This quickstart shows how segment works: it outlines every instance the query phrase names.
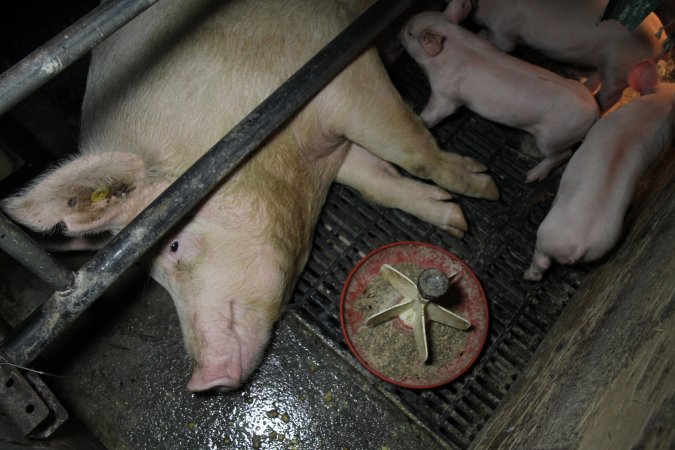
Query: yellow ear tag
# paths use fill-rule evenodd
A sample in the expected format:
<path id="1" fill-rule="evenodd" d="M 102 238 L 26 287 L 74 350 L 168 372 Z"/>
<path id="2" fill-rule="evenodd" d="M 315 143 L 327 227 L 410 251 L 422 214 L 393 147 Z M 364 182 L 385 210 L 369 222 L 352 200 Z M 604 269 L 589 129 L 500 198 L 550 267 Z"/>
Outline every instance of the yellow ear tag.
<path id="1" fill-rule="evenodd" d="M 96 190 L 91 194 L 90 198 L 92 202 L 98 202 L 103 200 L 107 198 L 109 193 L 109 188 L 105 186 Z"/>

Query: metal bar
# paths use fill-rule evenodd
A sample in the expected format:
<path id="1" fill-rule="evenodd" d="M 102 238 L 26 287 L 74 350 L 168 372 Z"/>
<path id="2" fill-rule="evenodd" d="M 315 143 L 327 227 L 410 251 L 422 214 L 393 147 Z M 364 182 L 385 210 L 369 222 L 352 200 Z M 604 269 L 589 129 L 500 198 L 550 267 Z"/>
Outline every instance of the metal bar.
<path id="1" fill-rule="evenodd" d="M 622 24 L 630 30 L 633 30 L 639 26 L 650 13 L 660 6 L 663 0 L 609 0 L 601 20 L 616 20 Z"/>
<path id="2" fill-rule="evenodd" d="M 32 273 L 58 291 L 64 291 L 73 287 L 75 278 L 74 273 L 65 267 L 55 259 L 45 250 L 6 216 L 0 212 L 0 249 L 7 253 L 20 263 L 30 270 Z"/>
<path id="3" fill-rule="evenodd" d="M 106 2 L 96 8 L 69 27 L 0 75 L 0 115 L 5 113 L 24 98 L 44 84 L 109 36 L 158 0 L 121 0 Z"/>
<path id="4" fill-rule="evenodd" d="M 0 349 L 13 363 L 27 365 L 69 324 L 87 308 L 125 271 L 242 161 L 255 150 L 278 128 L 297 112 L 346 66 L 369 46 L 371 41 L 411 4 L 413 0 L 379 0 L 366 11 L 293 75 L 236 126 L 143 211 L 104 248 L 92 257 L 76 274 L 76 287 L 66 295 L 55 293 L 10 335 L 2 343 Z"/>

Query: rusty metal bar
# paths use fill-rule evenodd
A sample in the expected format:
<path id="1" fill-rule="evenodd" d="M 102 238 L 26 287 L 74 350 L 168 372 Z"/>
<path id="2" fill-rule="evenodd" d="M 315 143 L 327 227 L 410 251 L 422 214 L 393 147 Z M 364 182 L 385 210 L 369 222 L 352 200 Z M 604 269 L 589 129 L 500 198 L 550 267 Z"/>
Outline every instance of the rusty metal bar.
<path id="1" fill-rule="evenodd" d="M 74 273 L 65 267 L 8 218 L 4 214 L 0 213 L 0 249 L 7 253 L 20 263 L 30 270 L 32 273 L 58 291 L 64 291 L 71 288 L 74 283 Z"/>
<path id="2" fill-rule="evenodd" d="M 105 39 L 158 0 L 121 0 L 106 2 L 96 8 L 12 67 L 0 75 L 0 115 L 5 113 L 24 98 L 40 87 Z"/>

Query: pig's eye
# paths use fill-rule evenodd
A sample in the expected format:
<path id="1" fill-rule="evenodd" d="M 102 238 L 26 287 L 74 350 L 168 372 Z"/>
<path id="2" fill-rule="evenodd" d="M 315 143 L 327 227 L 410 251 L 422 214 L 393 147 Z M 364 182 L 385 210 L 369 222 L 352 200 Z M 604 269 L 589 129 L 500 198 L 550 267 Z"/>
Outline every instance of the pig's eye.
<path id="1" fill-rule="evenodd" d="M 179 247 L 179 242 L 177 241 L 173 241 L 170 246 L 170 251 L 173 252 L 177 252 L 177 251 Z"/>

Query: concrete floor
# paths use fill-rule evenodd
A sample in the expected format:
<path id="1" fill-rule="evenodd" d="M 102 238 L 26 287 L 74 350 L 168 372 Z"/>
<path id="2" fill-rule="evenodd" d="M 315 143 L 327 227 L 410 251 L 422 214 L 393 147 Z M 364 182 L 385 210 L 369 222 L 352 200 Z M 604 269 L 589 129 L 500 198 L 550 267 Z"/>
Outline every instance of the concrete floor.
<path id="1" fill-rule="evenodd" d="M 325 340 L 293 311 L 285 315 L 260 369 L 243 389 L 222 395 L 191 395 L 185 387 L 191 371 L 190 362 L 183 348 L 177 316 L 167 293 L 137 268 L 114 287 L 90 309 L 33 366 L 58 376 L 43 378 L 68 410 L 81 423 L 80 427 L 67 426 L 57 432 L 53 441 L 30 443 L 19 436 L 4 417 L 0 417 L 0 448 L 86 448 L 63 443 L 75 438 L 80 444 L 85 429 L 105 447 L 122 449 L 159 448 L 372 449 L 444 448 L 442 441 L 398 406 L 396 400 L 377 386 L 377 381 L 363 372 L 353 360 Z M 49 295 L 50 290 L 3 254 L 0 261 L 4 276 L 0 285 L 0 312 L 15 322 L 30 311 L 30 305 Z"/>

